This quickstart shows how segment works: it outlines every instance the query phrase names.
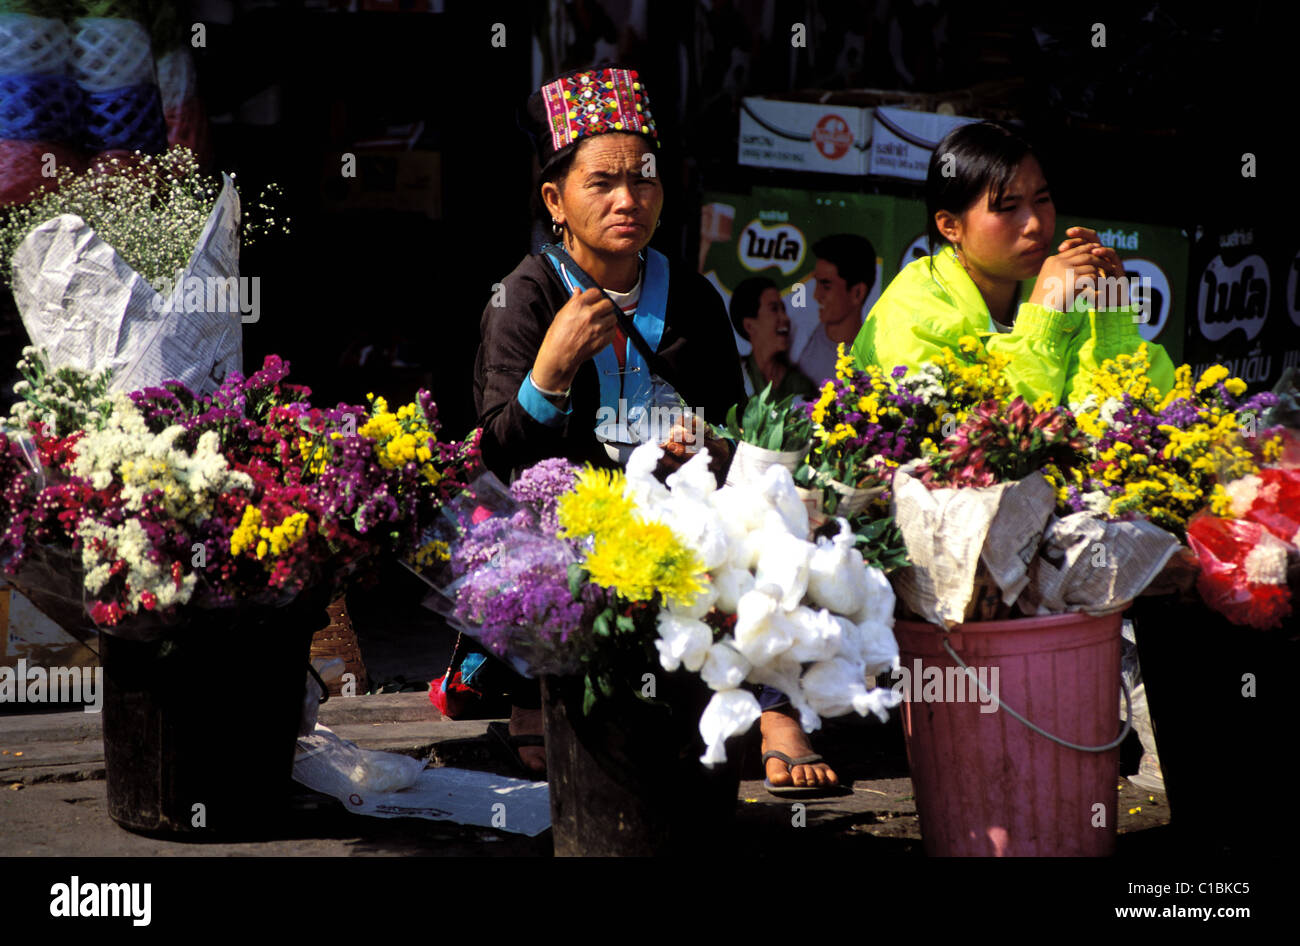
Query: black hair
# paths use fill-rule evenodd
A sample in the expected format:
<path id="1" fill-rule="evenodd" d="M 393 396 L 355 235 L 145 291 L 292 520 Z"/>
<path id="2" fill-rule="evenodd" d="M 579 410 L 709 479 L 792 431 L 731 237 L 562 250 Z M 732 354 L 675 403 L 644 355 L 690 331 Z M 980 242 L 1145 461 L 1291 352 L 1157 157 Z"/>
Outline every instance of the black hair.
<path id="1" fill-rule="evenodd" d="M 1017 131 L 1004 123 L 985 121 L 961 125 L 949 132 L 935 148 L 930 159 L 925 188 L 927 238 L 931 256 L 946 242 L 935 221 L 936 212 L 945 211 L 957 215 L 967 211 L 986 191 L 990 193 L 989 210 L 998 207 L 1017 169 L 1026 156 L 1038 157 L 1031 143 Z"/>
<path id="2" fill-rule="evenodd" d="M 729 307 L 730 319 L 737 334 L 746 341 L 750 341 L 749 336 L 743 325 L 743 319 L 756 317 L 762 293 L 769 289 L 780 289 L 771 278 L 757 276 L 745 279 L 737 285 L 731 296 Z"/>
<path id="3" fill-rule="evenodd" d="M 874 285 L 876 276 L 876 252 L 870 240 L 862 235 L 843 233 L 826 236 L 813 245 L 813 253 L 819 258 L 835 265 L 839 275 L 845 282 L 848 289 L 859 283 L 865 283 L 868 295 Z"/>

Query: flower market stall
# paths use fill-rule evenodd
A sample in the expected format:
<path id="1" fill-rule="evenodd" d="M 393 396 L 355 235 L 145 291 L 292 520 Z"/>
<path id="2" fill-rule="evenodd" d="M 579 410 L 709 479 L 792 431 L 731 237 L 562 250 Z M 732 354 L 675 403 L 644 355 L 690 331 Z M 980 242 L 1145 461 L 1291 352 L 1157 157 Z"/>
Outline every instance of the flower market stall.
<path id="1" fill-rule="evenodd" d="M 137 299 L 149 287 L 139 273 L 95 233 L 60 255 L 62 269 L 25 265 L 24 249 L 45 226 L 41 212 L 18 220 L 16 277 L 38 297 L 62 274 L 66 312 L 52 313 L 48 304 L 29 314 L 57 334 L 72 324 L 87 327 L 81 346 L 57 345 L 58 356 L 33 345 L 23 352 L 18 402 L 0 430 L 4 530 L 0 535 L 0 566 L 7 578 L 71 627 L 102 631 L 100 655 L 106 678 L 104 733 L 110 814 L 124 827 L 155 832 L 240 832 L 265 822 L 288 787 L 312 633 L 326 624 L 326 604 L 352 583 L 371 581 L 381 559 L 428 556 L 422 538 L 441 503 L 463 485 L 477 460 L 476 437 L 457 444 L 439 441 L 437 410 L 427 391 L 393 411 L 382 398 L 327 409 L 310 404 L 310 389 L 287 382 L 289 364 L 273 354 L 247 378 L 237 369 L 240 322 L 230 311 L 206 311 L 198 327 L 186 322 L 185 295 Z M 45 200 L 83 200 L 87 219 L 108 221 L 122 191 L 139 194 L 138 214 L 166 225 L 148 253 L 127 219 L 115 222 L 135 265 L 149 265 L 211 230 L 223 202 L 236 201 L 229 179 L 220 193 L 193 177 L 193 165 L 170 159 L 125 170 L 99 171 Z M 52 221 L 80 233 L 88 220 L 68 212 Z M 237 272 L 237 230 L 220 256 Z M 106 277 L 86 248 L 116 260 Z M 181 344 L 195 334 L 219 347 Z M 233 692 L 257 697 L 222 700 Z"/>

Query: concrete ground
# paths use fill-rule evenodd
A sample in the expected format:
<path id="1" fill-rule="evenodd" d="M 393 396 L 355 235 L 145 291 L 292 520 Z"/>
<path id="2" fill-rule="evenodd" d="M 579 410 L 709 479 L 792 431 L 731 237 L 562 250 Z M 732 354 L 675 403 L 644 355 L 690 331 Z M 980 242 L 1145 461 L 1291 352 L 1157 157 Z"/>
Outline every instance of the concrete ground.
<path id="1" fill-rule="evenodd" d="M 125 855 L 129 856 L 288 855 L 348 856 L 410 854 L 453 856 L 550 856 L 550 831 L 532 839 L 503 832 L 419 819 L 380 819 L 351 814 L 334 800 L 300 787 L 274 837 L 238 842 L 204 843 L 144 837 L 118 827 L 107 815 L 100 717 L 92 713 L 36 713 L 0 715 L 0 856 Z M 508 773 L 487 735 L 488 720 L 450 721 L 439 716 L 427 699 L 427 682 L 445 669 L 456 638 L 434 614 L 420 605 L 423 594 L 416 578 L 397 575 L 374 592 L 350 595 L 349 604 L 371 684 L 371 694 L 332 699 L 321 706 L 320 721 L 360 747 L 399 752 L 440 765 Z M 845 780 L 853 780 L 852 795 L 806 801 L 802 812 L 763 790 L 756 726 L 749 738 L 729 851 L 766 857 L 823 850 L 922 856 L 921 835 L 898 717 L 886 725 L 852 717 L 828 721 L 813 742 Z M 1140 791 L 1123 778 L 1118 780 L 1118 856 L 1129 857 L 1168 849 L 1170 817 L 1165 796 Z M 222 698 L 245 699 L 259 687 L 255 664 L 247 667 L 245 687 Z M 1132 735 L 1123 755 L 1121 772 L 1135 772 L 1140 749 Z"/>
<path id="2" fill-rule="evenodd" d="M 238 842 L 208 843 L 153 839 L 119 828 L 107 814 L 99 716 L 78 712 L 0 716 L 0 856 L 208 856 L 212 855 L 349 856 L 412 854 L 443 856 L 550 856 L 550 831 L 534 839 L 492 830 L 418 819 L 379 819 L 350 814 L 332 799 L 300 787 L 274 837 Z M 750 747 L 729 849 L 738 855 L 780 856 L 788 852 L 865 852 L 922 857 L 919 824 L 898 725 L 853 719 L 830 722 L 817 740 L 818 748 L 839 765 L 841 777 L 854 779 L 852 795 L 806 801 L 802 819 L 790 800 L 778 799 L 763 790 L 755 747 Z M 398 752 L 445 765 L 506 773 L 486 734 L 487 720 L 453 721 L 437 718 L 424 693 L 402 693 L 332 699 L 321 707 L 320 719 L 340 736 L 366 748 Z M 1118 856 L 1140 856 L 1162 850 L 1170 819 L 1164 796 L 1140 792 L 1123 778 L 1119 782 Z"/>

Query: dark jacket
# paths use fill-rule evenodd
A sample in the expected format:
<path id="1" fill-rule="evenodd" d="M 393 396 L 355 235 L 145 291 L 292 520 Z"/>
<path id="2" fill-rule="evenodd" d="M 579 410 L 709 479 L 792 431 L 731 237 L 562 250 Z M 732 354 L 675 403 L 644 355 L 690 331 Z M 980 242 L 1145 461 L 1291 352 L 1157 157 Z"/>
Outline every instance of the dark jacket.
<path id="1" fill-rule="evenodd" d="M 598 374 L 592 359 L 582 365 L 572 383 L 569 413 L 551 425 L 538 420 L 520 403 L 519 394 L 553 317 L 571 296 L 547 259 L 529 255 L 503 280 L 504 307 L 486 306 L 481 319 L 481 340 L 474 369 L 474 396 L 479 425 L 483 428 L 482 455 L 486 467 L 508 482 L 514 473 L 546 458 L 562 456 L 580 464 L 615 466 L 594 433 L 600 403 Z M 663 361 L 664 380 L 672 384 L 690 406 L 702 412 L 707 421 L 721 425 L 729 408 L 745 398 L 739 359 L 730 323 L 720 296 L 701 275 L 670 260 L 668 297 L 663 336 L 657 350 Z"/>

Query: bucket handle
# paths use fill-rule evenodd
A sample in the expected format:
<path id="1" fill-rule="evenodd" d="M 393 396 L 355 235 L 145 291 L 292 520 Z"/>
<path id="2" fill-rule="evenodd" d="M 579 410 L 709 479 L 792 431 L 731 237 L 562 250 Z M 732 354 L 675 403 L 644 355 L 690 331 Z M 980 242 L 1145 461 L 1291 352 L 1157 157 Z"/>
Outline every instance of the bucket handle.
<path id="1" fill-rule="evenodd" d="M 1102 746 L 1092 747 L 1075 744 L 1047 732 L 1031 722 L 1006 705 L 999 697 L 994 697 L 978 679 L 977 674 L 966 665 L 951 646 L 947 634 L 943 639 L 943 646 L 947 652 L 963 670 L 969 672 L 969 676 L 985 696 L 996 700 L 1000 709 L 1004 710 L 1015 719 L 1033 731 L 1062 746 L 1080 751 L 1097 753 L 1109 751 L 1121 745 L 1132 728 L 1132 706 L 1130 690 L 1121 675 L 1121 685 L 1126 707 L 1126 716 L 1123 728 L 1117 738 Z"/>

